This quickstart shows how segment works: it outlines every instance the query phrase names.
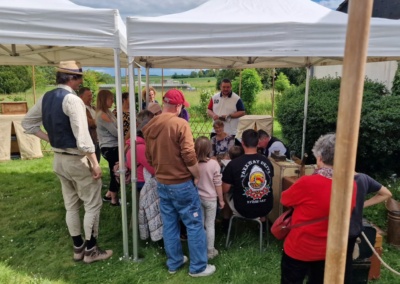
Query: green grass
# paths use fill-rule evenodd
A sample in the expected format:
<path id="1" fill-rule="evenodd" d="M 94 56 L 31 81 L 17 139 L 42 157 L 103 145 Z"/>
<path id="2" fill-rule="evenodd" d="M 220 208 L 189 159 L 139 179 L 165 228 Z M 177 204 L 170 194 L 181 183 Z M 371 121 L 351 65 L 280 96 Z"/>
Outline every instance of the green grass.
<path id="1" fill-rule="evenodd" d="M 122 243 L 122 226 L 120 209 L 104 204 L 101 215 L 99 244 L 104 248 L 115 250 L 113 257 L 106 261 L 86 265 L 80 262 L 76 263 L 72 261 L 72 245 L 65 222 L 65 212 L 58 179 L 52 170 L 52 154 L 47 154 L 44 158 L 33 160 L 16 160 L 0 163 L 0 225 L 0 283 L 146 283 L 279 283 L 280 275 L 280 262 L 282 243 L 270 236 L 270 244 L 261 255 L 258 251 L 258 228 L 252 223 L 238 222 L 236 235 L 230 248 L 225 250 L 225 236 L 217 222 L 215 247 L 220 251 L 220 255 L 209 262 L 216 265 L 217 271 L 213 276 L 201 279 L 194 279 L 187 276 L 188 269 L 187 265 L 175 275 L 169 275 L 165 265 L 166 257 L 164 251 L 151 241 L 139 241 L 139 249 L 140 263 L 121 259 L 123 254 Z M 400 271 L 400 251 L 384 243 L 384 259 L 396 269 Z M 382 267 L 381 278 L 373 283 L 397 283 L 397 277 Z M 108 184 L 107 163 L 103 159 L 101 163 L 104 174 L 103 184 Z M 376 217 L 378 221 L 386 219 L 385 214 L 378 213 Z M 131 202 L 131 191 L 127 189 L 127 201 Z M 130 254 L 132 254 L 131 230 L 129 230 L 130 238 Z M 183 243 L 184 252 L 188 253 L 187 244 Z M 128 205 L 128 214 L 130 217 L 131 209 Z"/>

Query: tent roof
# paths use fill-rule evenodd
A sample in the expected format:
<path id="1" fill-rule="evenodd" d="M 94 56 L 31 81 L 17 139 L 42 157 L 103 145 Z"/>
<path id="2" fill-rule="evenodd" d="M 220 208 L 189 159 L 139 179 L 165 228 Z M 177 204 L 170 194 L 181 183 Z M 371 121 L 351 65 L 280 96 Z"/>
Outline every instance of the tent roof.
<path id="1" fill-rule="evenodd" d="M 196 8 L 182 13 L 156 17 L 127 17 L 128 56 L 133 56 L 138 63 L 156 68 L 237 68 L 260 67 L 288 67 L 303 66 L 307 64 L 318 65 L 330 65 L 341 64 L 344 53 L 345 38 L 348 14 L 331 10 L 309 0 L 211 0 Z M 392 39 L 400 37 L 400 21 L 373 18 L 368 53 L 368 61 L 380 61 L 396 59 L 400 56 L 400 42 Z"/>
<path id="2" fill-rule="evenodd" d="M 114 66 L 114 55 L 113 48 L 119 48 L 126 53 L 126 29 L 117 9 L 96 9 L 77 5 L 67 0 L 0 0 L 0 61 L 2 65 L 53 65 L 64 60 L 79 60 L 83 66 Z"/>

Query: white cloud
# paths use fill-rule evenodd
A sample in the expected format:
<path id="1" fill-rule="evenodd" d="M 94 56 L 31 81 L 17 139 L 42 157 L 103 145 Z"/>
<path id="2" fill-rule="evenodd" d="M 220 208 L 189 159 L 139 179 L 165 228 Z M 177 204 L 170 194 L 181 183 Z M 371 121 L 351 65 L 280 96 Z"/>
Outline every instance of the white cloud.
<path id="1" fill-rule="evenodd" d="M 319 1 L 314 1 L 317 2 L 321 5 L 331 9 L 335 9 L 336 10 L 340 4 L 344 2 L 344 0 L 323 0 Z"/>
<path id="2" fill-rule="evenodd" d="M 113 0 L 109 1 L 101 0 L 70 0 L 79 5 L 91 7 L 96 8 L 109 8 L 118 9 L 122 17 L 124 18 L 128 16 L 156 16 L 168 14 L 177 13 L 189 10 L 194 8 L 207 1 L 208 0 L 139 0 Z"/>

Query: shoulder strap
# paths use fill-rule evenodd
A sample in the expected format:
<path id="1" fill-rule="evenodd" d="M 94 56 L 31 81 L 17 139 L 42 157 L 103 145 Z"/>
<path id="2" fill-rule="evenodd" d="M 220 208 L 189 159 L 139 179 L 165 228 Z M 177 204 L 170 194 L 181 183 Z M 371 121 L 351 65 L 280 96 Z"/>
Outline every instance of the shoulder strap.
<path id="1" fill-rule="evenodd" d="M 323 221 L 328 219 L 329 216 L 327 216 L 319 218 L 304 222 L 288 226 L 289 230 L 290 229 L 296 228 L 304 226 L 309 225 Z"/>

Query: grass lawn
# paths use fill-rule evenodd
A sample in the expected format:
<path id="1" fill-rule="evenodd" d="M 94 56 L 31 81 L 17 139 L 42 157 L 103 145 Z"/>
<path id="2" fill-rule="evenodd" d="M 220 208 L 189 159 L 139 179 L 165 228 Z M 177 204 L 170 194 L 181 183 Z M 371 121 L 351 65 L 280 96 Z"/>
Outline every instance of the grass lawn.
<path id="1" fill-rule="evenodd" d="M 69 237 L 65 221 L 65 212 L 58 179 L 52 171 L 52 154 L 46 154 L 44 158 L 24 161 L 16 160 L 0 163 L 0 232 L 0 283 L 202 283 L 279 283 L 280 276 L 280 261 L 282 242 L 276 240 L 270 235 L 270 245 L 260 254 L 258 244 L 258 230 L 254 223 L 239 223 L 237 233 L 230 248 L 225 250 L 226 237 L 216 223 L 216 248 L 220 251 L 220 255 L 209 262 L 216 265 L 217 271 L 213 276 L 200 279 L 194 279 L 187 275 L 188 269 L 187 265 L 175 275 L 169 275 L 165 265 L 166 257 L 163 249 L 150 241 L 139 241 L 139 255 L 142 262 L 123 261 L 121 210 L 104 203 L 101 215 L 99 243 L 101 247 L 114 250 L 114 256 L 109 260 L 88 265 L 81 262 L 76 263 L 72 261 L 72 242 Z M 383 258 L 396 269 L 400 271 L 400 251 L 384 243 Z M 374 283 L 398 283 L 398 279 L 386 269 L 382 267 L 381 278 Z M 375 209 L 369 213 L 384 227 L 385 213 Z M 103 159 L 101 163 L 104 174 L 103 184 L 108 184 L 107 164 Z M 132 241 L 130 236 L 130 255 L 132 255 Z M 131 193 L 128 189 L 128 203 L 131 199 Z M 184 250 L 187 254 L 187 244 L 183 243 Z M 129 215 L 132 209 L 128 205 Z"/>

